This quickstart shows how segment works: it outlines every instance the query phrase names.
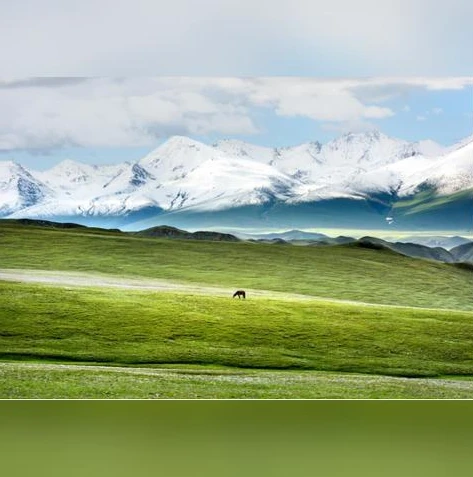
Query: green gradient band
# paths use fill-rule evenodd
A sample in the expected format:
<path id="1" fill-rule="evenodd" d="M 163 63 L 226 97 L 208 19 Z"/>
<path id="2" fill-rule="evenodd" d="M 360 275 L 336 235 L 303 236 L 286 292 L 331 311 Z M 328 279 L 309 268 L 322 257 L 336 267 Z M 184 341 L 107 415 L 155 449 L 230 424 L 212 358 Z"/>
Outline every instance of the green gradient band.
<path id="1" fill-rule="evenodd" d="M 168 477 L 215 476 L 277 476 L 444 477 L 471 475 L 470 458 L 470 438 L 473 427 L 473 405 L 469 402 L 318 401 L 243 402 L 213 401 L 127 402 L 81 401 L 41 402 L 14 401 L 0 403 L 0 416 L 2 426 L 1 441 L 4 475 L 27 476 L 115 476 L 160 475 Z"/>

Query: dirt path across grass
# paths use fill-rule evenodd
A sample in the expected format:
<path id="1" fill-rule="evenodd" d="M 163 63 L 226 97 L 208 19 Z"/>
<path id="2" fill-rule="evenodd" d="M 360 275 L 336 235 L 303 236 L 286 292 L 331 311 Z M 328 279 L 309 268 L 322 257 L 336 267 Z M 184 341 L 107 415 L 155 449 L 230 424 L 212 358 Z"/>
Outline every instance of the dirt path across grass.
<path id="1" fill-rule="evenodd" d="M 106 287 L 157 291 L 164 291 L 217 296 L 232 296 L 235 289 L 178 282 L 156 279 L 133 277 L 122 277 L 110 275 L 79 272 L 16 269 L 0 269 L 0 280 L 53 285 L 69 287 Z M 273 291 L 246 289 L 247 293 L 253 297 L 301 300 L 312 300 L 311 296 Z"/>
<path id="2" fill-rule="evenodd" d="M 134 277 L 122 277 L 110 275 L 81 272 L 17 269 L 0 269 L 0 281 L 7 281 L 42 284 L 65 287 L 106 287 L 164 292 L 231 297 L 235 289 L 186 283 L 155 279 Z M 313 296 L 293 293 L 289 293 L 266 290 L 247 289 L 247 295 L 251 298 L 258 298 L 299 301 L 314 301 L 356 305 L 361 306 L 369 306 L 396 308 L 423 309 L 434 309 L 408 306 L 371 303 Z M 464 310 L 455 310 L 441 309 L 442 311 L 465 312 Z"/>

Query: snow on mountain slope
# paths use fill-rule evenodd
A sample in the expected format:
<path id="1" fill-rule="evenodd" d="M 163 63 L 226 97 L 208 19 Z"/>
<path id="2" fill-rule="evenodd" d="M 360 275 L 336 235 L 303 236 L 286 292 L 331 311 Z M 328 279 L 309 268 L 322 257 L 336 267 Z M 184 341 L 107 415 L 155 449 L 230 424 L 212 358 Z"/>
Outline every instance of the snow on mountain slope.
<path id="1" fill-rule="evenodd" d="M 116 215 L 150 205 L 156 205 L 147 197 L 130 197 L 134 192 L 154 177 L 137 164 L 124 163 L 116 165 L 98 166 L 85 164 L 69 160 L 65 160 L 48 171 L 38 172 L 34 174 L 52 189 L 54 193 L 38 204 L 31 204 L 24 209 L 13 212 L 11 217 L 43 217 L 83 215 Z"/>
<path id="2" fill-rule="evenodd" d="M 47 184 L 57 184 L 55 195 L 39 204 L 35 204 L 12 213 L 11 217 L 51 217 L 55 215 L 119 215 L 139 210 L 145 207 L 156 207 L 173 210 L 191 206 L 208 210 L 264 202 L 273 198 L 284 200 L 291 196 L 291 190 L 298 185 L 298 181 L 267 165 L 239 158 L 229 157 L 211 147 L 180 137 L 174 137 L 134 165 L 126 163 L 116 166 L 90 166 L 70 161 L 65 161 L 49 171 L 40 174 Z"/>
<path id="3" fill-rule="evenodd" d="M 6 216 L 19 209 L 33 205 L 41 201 L 51 193 L 47 185 L 37 179 L 27 170 L 20 165 L 10 161 L 2 161 L 0 164 L 0 216 Z"/>
<path id="4" fill-rule="evenodd" d="M 424 155 L 419 154 L 372 170 L 358 175 L 351 180 L 351 189 L 360 192 L 389 192 L 396 191 L 400 197 L 415 193 L 416 189 L 422 184 L 433 186 L 438 194 L 443 195 L 450 194 L 464 189 L 473 188 L 473 137 L 449 149 L 440 149 L 444 153 L 437 157 L 430 155 L 439 149 L 427 142 Z"/>
<path id="5" fill-rule="evenodd" d="M 354 177 L 371 171 L 380 167 L 395 163 L 404 159 L 419 156 L 431 157 L 443 151 L 443 147 L 432 141 L 422 141 L 413 143 L 389 137 L 377 131 L 355 134 L 349 133 L 323 145 L 317 142 L 304 143 L 298 146 L 272 149 L 256 146 L 238 141 L 220 141 L 213 146 L 227 154 L 246 158 L 272 165 L 287 174 L 303 180 L 308 183 L 317 183 L 319 190 L 336 187 L 345 190 L 344 183 L 351 183 Z"/>
<path id="6" fill-rule="evenodd" d="M 170 210 L 186 207 L 198 207 L 207 210 L 265 201 L 270 196 L 281 198 L 286 197 L 289 188 L 295 186 L 297 182 L 278 170 L 255 159 L 235 148 L 237 141 L 224 141 L 224 151 L 184 137 L 175 136 L 137 163 L 154 175 L 158 186 L 151 185 L 145 189 L 163 209 Z M 269 155 L 266 149 L 255 146 L 251 152 L 257 157 L 258 151 Z"/>
<path id="7" fill-rule="evenodd" d="M 106 165 L 102 166 L 94 165 L 90 165 L 66 159 L 47 171 L 35 172 L 35 176 L 47 184 L 65 191 L 75 191 L 83 190 L 89 193 L 92 191 L 98 191 L 117 176 L 121 174 L 121 172 L 132 164 L 126 163 L 115 165 Z"/>
<path id="8" fill-rule="evenodd" d="M 354 134 L 352 133 L 346 134 L 322 146 L 320 153 L 322 163 L 327 166 L 342 165 L 348 164 L 354 166 L 367 167 L 371 167 L 375 164 L 387 164 L 403 158 L 415 155 L 415 151 L 410 143 L 388 137 L 376 131 Z"/>
<path id="9" fill-rule="evenodd" d="M 461 190 L 473 188 L 473 136 L 469 140 L 463 141 L 455 148 L 431 162 L 428 167 L 415 172 L 404 182 L 401 192 L 404 195 L 414 192 L 420 184 L 427 184 L 434 187 L 437 193 L 441 195 L 451 194 Z"/>
<path id="10" fill-rule="evenodd" d="M 312 180 L 318 187 L 306 187 L 303 200 L 318 200 L 322 198 L 341 197 L 361 198 L 365 193 L 398 191 L 407 180 L 414 174 L 421 174 L 435 162 L 435 155 L 445 149 L 433 141 L 422 141 L 414 143 L 391 138 L 381 133 L 375 131 L 366 133 L 354 134 L 347 134 L 322 146 L 317 158 L 318 165 L 310 176 Z"/>
<path id="11" fill-rule="evenodd" d="M 311 181 L 319 175 L 323 165 L 323 160 L 320 156 L 322 145 L 317 142 L 310 142 L 292 147 L 280 148 L 276 150 L 276 156 L 274 162 L 274 166 L 290 175 L 304 180 Z"/>
<path id="12" fill-rule="evenodd" d="M 286 190 L 298 182 L 270 166 L 255 160 L 248 160 L 249 155 L 243 154 L 229 153 L 184 137 L 174 136 L 165 143 L 137 163 L 156 177 L 155 185 L 151 184 L 144 190 L 165 210 L 174 210 L 185 207 L 199 207 L 206 210 L 265 201 L 267 194 L 282 198 Z M 226 141 L 226 147 L 232 150 L 232 141 Z"/>
<path id="13" fill-rule="evenodd" d="M 400 193 L 404 192 L 403 186 L 410 181 L 412 176 L 417 175 L 423 176 L 425 170 L 432 166 L 436 159 L 425 157 L 422 155 L 416 155 L 390 164 L 375 168 L 367 172 L 362 172 L 345 182 L 345 188 L 361 193 L 384 192 L 390 193 L 395 192 Z"/>
<path id="14" fill-rule="evenodd" d="M 135 164 L 131 164 L 125 163 L 113 177 L 102 186 L 103 192 L 107 195 L 119 193 L 131 193 L 145 186 L 149 183 L 155 181 L 155 177 L 149 172 L 137 163 Z"/>
<path id="15" fill-rule="evenodd" d="M 147 171 L 155 176 L 157 182 L 162 183 L 168 181 L 183 179 L 194 169 L 210 159 L 224 159 L 226 155 L 220 151 L 197 141 L 181 136 L 174 136 L 139 161 L 138 164 Z"/>
<path id="16" fill-rule="evenodd" d="M 397 192 L 402 195 L 411 193 L 426 180 L 438 188 L 439 193 L 448 193 L 467 187 L 473 187 L 473 137 L 448 150 L 431 141 L 412 143 L 388 137 L 378 132 L 346 134 L 324 145 L 314 142 L 283 148 L 267 148 L 233 140 L 221 141 L 211 146 L 180 136 L 174 136 L 136 163 L 125 163 L 107 166 L 94 166 L 67 160 L 45 172 L 30 172 L 15 163 L 0 162 L 0 215 L 13 217 L 96 216 L 104 215 L 121 216 L 147 208 L 156 208 L 172 211 L 190 208 L 194 210 L 215 210 L 278 200 L 293 204 L 335 198 L 361 199 L 372 192 Z"/>
<path id="17" fill-rule="evenodd" d="M 250 160 L 273 166 L 287 174 L 302 179 L 307 178 L 316 165 L 320 161 L 317 156 L 320 152 L 321 144 L 317 142 L 306 143 L 293 147 L 273 148 L 258 146 L 240 141 L 234 140 L 226 140 L 215 143 L 213 146 L 227 155 Z"/>
<path id="18" fill-rule="evenodd" d="M 278 149 L 269 147 L 260 146 L 238 140 L 227 139 L 216 142 L 212 146 L 212 147 L 222 152 L 226 155 L 254 161 L 272 165 L 272 163 L 275 159 L 278 153 Z"/>
<path id="19" fill-rule="evenodd" d="M 447 152 L 447 149 L 440 145 L 434 141 L 430 140 L 422 140 L 411 144 L 422 156 L 431 158 L 433 157 L 437 157 Z"/>
<path id="20" fill-rule="evenodd" d="M 159 203 L 167 210 L 173 210 L 185 207 L 192 207 L 201 210 L 215 210 L 223 208 L 262 203 L 272 199 L 285 200 L 293 195 L 293 189 L 299 185 L 298 181 L 270 166 L 252 161 L 236 158 L 212 158 L 191 171 L 184 179 L 166 182 L 161 190 Z"/>

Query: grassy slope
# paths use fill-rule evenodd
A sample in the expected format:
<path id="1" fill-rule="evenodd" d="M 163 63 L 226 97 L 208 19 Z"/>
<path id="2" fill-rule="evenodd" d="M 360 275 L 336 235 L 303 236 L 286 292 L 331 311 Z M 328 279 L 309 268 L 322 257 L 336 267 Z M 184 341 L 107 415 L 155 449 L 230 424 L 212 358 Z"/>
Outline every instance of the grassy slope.
<path id="1" fill-rule="evenodd" d="M 378 303 L 473 310 L 472 288 L 473 284 L 473 272 L 450 265 L 408 258 L 387 250 L 372 250 L 349 246 L 323 247 L 300 247 L 247 243 L 215 243 L 137 238 L 122 234 L 89 232 L 81 230 L 60 230 L 21 226 L 0 222 L 0 263 L 2 268 L 24 268 L 58 270 L 91 271 L 112 274 L 161 278 L 228 287 L 264 289 Z"/>
<path id="2" fill-rule="evenodd" d="M 282 371 L 221 369 L 195 366 L 183 368 L 178 366 L 169 369 L 54 365 L 30 363 L 0 363 L 0 396 L 6 398 L 51 399 L 65 398 L 136 399 L 167 399 L 218 398 L 259 399 L 263 398 L 282 399 L 314 399 L 318 398 L 333 399 L 373 398 L 404 399 L 444 399 L 473 398 L 473 381 L 469 379 L 424 379 L 308 371 Z"/>
<path id="3" fill-rule="evenodd" d="M 399 380 L 395 378 L 331 375 L 307 370 L 411 376 L 466 375 L 473 374 L 473 315 L 467 312 L 355 306 L 330 303 L 252 299 L 245 302 L 227 298 L 104 289 L 74 289 L 0 282 L 0 359 L 120 364 L 145 366 L 181 363 L 185 366 L 205 366 L 205 370 L 154 375 L 121 372 L 24 368 L 11 362 L 0 366 L 0 397 L 110 397 L 254 397 L 445 398 L 472 397 L 471 382 Z M 129 276 L 152 277 L 218 285 L 269 289 L 382 303 L 472 310 L 472 272 L 447 265 L 404 257 L 394 253 L 347 246 L 320 248 L 143 239 L 112 232 L 44 229 L 0 222 L 0 267 L 91 271 Z M 249 368 L 285 369 L 281 371 L 253 371 Z M 239 367 L 241 371 L 229 371 L 221 366 Z"/>
<path id="4" fill-rule="evenodd" d="M 0 359 L 31 359 L 142 365 L 172 363 L 279 369 L 296 368 L 406 376 L 473 375 L 473 330 L 472 313 L 351 305 L 317 302 L 259 299 L 240 301 L 225 297 L 213 297 L 163 293 L 93 289 L 72 289 L 0 282 Z"/>

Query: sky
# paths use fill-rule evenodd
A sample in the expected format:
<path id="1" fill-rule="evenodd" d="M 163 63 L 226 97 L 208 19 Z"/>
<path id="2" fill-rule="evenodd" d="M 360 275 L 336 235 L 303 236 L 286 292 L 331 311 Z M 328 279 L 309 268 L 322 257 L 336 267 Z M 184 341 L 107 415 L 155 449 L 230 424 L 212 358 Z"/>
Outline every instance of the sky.
<path id="1" fill-rule="evenodd" d="M 461 76 L 473 74 L 472 28 L 473 4 L 470 0 L 454 0 L 433 2 L 429 0 L 257 0 L 176 0 L 170 2 L 148 0 L 0 0 L 0 56 L 3 75 L 10 77 L 49 76 L 258 76 L 366 77 L 379 76 Z"/>
<path id="2" fill-rule="evenodd" d="M 61 0 L 0 0 L 0 160 L 15 160 L 31 168 L 45 169 L 66 158 L 98 164 L 137 160 L 172 135 L 181 134 L 208 143 L 224 138 L 234 138 L 266 146 L 287 146 L 317 140 L 323 143 L 343 133 L 377 129 L 388 135 L 412 141 L 430 139 L 447 146 L 473 134 L 473 1 L 455 0 L 433 3 L 429 0 L 333 0 L 329 1 L 279 0 L 215 0 L 159 2 L 148 0 Z"/>
<path id="3" fill-rule="evenodd" d="M 473 77 L 332 79 L 305 77 L 260 77 L 252 78 L 228 77 L 43 78 L 33 77 L 0 81 L 0 110 L 7 113 L 0 115 L 0 160 L 14 160 L 25 166 L 39 170 L 46 169 L 66 158 L 93 164 L 102 164 L 138 160 L 172 135 L 184 135 L 209 144 L 221 139 L 231 138 L 266 146 L 281 147 L 312 141 L 326 142 L 344 133 L 378 130 L 390 136 L 411 141 L 431 139 L 447 147 L 473 134 Z"/>

